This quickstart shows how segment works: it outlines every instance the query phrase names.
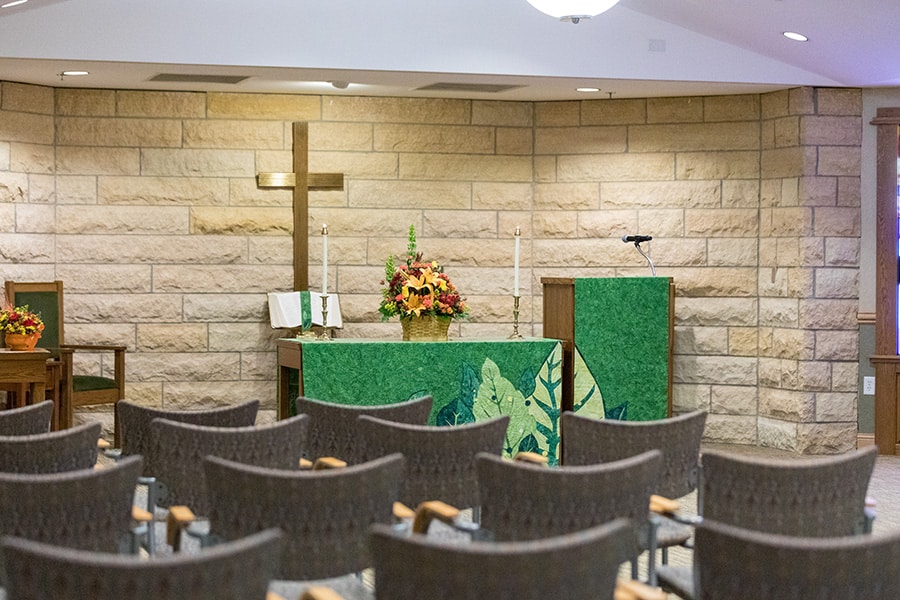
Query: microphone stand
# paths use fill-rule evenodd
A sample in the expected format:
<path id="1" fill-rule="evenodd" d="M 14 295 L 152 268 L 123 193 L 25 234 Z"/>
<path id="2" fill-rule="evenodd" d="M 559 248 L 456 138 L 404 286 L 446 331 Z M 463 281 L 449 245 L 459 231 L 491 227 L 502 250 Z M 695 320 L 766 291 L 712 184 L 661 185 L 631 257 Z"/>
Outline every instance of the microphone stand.
<path id="1" fill-rule="evenodd" d="M 649 266 L 651 270 L 652 276 L 656 277 L 656 270 L 654 264 L 651 259 L 644 251 L 641 247 L 639 241 L 635 241 L 634 245 L 639 252 L 648 262 Z"/>

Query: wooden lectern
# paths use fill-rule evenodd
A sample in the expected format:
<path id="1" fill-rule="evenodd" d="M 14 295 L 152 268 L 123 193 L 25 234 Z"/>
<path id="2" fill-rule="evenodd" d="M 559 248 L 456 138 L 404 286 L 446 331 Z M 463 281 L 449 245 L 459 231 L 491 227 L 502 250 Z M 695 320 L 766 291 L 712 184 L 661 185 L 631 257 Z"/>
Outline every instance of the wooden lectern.
<path id="1" fill-rule="evenodd" d="M 664 418 L 671 415 L 674 332 L 674 304 L 675 286 L 671 278 L 659 277 L 583 278 L 560 278 L 547 277 L 540 279 L 543 286 L 543 337 L 561 339 L 563 350 L 562 410 L 577 410 L 591 395 L 602 394 L 606 417 L 627 420 L 650 420 Z"/>

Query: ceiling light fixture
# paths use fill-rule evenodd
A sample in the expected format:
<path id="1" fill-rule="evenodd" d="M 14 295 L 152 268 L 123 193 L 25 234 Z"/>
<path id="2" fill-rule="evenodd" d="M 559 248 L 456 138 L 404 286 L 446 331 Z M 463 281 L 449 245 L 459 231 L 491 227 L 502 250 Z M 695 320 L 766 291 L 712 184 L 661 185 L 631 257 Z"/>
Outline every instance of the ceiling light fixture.
<path id="1" fill-rule="evenodd" d="M 67 70 L 69 71 L 64 71 L 60 74 L 66 76 L 84 76 L 89 74 L 89 72 L 87 71 L 73 70 Z"/>
<path id="2" fill-rule="evenodd" d="M 808 37 L 800 33 L 791 31 L 783 31 L 783 36 L 791 40 L 795 41 L 804 42 L 808 41 Z"/>
<path id="3" fill-rule="evenodd" d="M 563 21 L 569 21 L 575 24 L 579 23 L 581 19 L 588 19 L 608 10 L 617 4 L 620 0 L 527 0 L 533 7 L 542 12 Z"/>
<path id="4" fill-rule="evenodd" d="M 579 92 L 590 93 L 595 93 L 600 91 L 600 89 L 595 87 L 579 87 L 575 90 Z"/>
<path id="5" fill-rule="evenodd" d="M 8 8 L 26 3 L 29 0 L 13 0 L 15 1 L 5 3 L 1 5 L 0 4 L 0 9 L 4 8 Z"/>

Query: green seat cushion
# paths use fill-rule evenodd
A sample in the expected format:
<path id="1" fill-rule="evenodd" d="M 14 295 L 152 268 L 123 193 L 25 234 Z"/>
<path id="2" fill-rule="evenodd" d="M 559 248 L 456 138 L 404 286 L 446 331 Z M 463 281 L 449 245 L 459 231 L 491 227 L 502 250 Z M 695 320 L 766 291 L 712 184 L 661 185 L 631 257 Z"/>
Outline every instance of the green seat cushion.
<path id="1" fill-rule="evenodd" d="M 75 375 L 72 382 L 74 392 L 81 392 L 101 390 L 114 389 L 118 387 L 114 379 L 97 376 L 79 375 Z"/>

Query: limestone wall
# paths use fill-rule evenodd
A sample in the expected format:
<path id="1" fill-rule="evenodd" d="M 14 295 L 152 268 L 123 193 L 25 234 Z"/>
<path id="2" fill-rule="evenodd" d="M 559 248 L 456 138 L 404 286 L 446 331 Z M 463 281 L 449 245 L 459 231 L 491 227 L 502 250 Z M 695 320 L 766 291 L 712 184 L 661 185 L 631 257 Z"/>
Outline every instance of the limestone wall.
<path id="1" fill-rule="evenodd" d="M 522 227 L 522 311 L 520 332 L 541 335 L 540 277 L 648 275 L 647 263 L 621 235 L 638 232 L 655 236 L 649 247 L 659 275 L 674 277 L 678 286 L 675 409 L 710 408 L 709 440 L 769 445 L 804 452 L 835 452 L 855 445 L 861 100 L 859 90 L 801 89 L 764 95 L 536 103 L 491 101 L 71 89 L 0 83 L 0 276 L 24 280 L 64 279 L 66 289 L 66 335 L 69 342 L 100 340 L 127 344 L 128 399 L 155 405 L 197 407 L 259 397 L 270 412 L 275 406 L 275 332 L 269 328 L 265 292 L 291 288 L 291 192 L 256 187 L 256 172 L 291 170 L 291 121 L 310 120 L 310 170 L 345 173 L 345 191 L 310 193 L 311 287 L 319 288 L 321 223 L 329 224 L 329 289 L 340 292 L 345 326 L 340 336 L 399 337 L 399 323 L 381 323 L 377 311 L 385 257 L 405 251 L 408 226 L 415 223 L 421 251 L 441 260 L 472 306 L 472 319 L 452 327 L 452 336 L 506 336 L 512 331 L 513 231 Z M 90 357 L 80 369 L 109 369 L 98 357 Z"/>

